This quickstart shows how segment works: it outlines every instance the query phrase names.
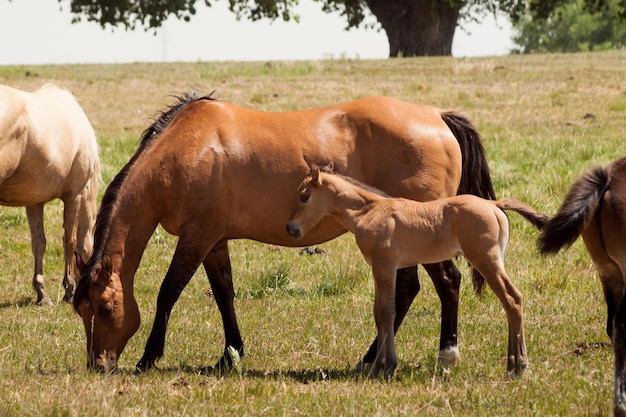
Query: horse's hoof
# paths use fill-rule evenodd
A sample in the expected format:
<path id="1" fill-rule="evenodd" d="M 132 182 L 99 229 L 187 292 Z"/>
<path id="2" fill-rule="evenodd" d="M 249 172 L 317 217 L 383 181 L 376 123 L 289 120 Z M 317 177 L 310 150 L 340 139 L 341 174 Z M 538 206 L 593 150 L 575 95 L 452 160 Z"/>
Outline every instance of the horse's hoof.
<path id="1" fill-rule="evenodd" d="M 460 354 L 457 346 L 451 346 L 439 351 L 438 356 L 438 361 L 441 366 L 445 368 L 450 368 L 456 366 L 460 361 Z"/>
<path id="2" fill-rule="evenodd" d="M 137 375 L 147 373 L 152 370 L 156 368 L 155 361 L 151 360 L 147 360 L 141 359 L 135 366 L 135 370 L 134 374 Z"/>
<path id="3" fill-rule="evenodd" d="M 39 299 L 36 303 L 37 307 L 38 306 L 50 307 L 54 305 L 54 304 L 50 297 L 46 296 L 47 297 L 43 297 L 40 301 Z"/>
<path id="4" fill-rule="evenodd" d="M 376 368 L 374 363 L 365 362 L 361 360 L 355 365 L 354 370 L 355 374 L 368 378 L 377 377 L 379 372 Z"/>

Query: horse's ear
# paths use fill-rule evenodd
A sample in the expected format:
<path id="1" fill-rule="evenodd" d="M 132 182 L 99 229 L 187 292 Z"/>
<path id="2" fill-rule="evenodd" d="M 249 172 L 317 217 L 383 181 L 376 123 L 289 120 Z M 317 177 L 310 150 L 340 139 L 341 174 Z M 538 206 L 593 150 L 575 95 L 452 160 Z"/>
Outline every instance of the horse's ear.
<path id="1" fill-rule="evenodd" d="M 81 255 L 77 252 L 75 250 L 74 254 L 76 266 L 78 271 L 79 275 L 81 274 L 85 266 L 85 262 L 82 259 Z"/>
<path id="2" fill-rule="evenodd" d="M 323 172 L 332 173 L 334 172 L 334 162 L 331 161 L 324 167 L 322 169 Z"/>
<path id="3" fill-rule="evenodd" d="M 311 175 L 312 183 L 319 183 L 320 181 L 319 175 L 320 171 L 319 167 L 316 165 L 312 165 L 310 175 Z"/>
<path id="4" fill-rule="evenodd" d="M 112 263 L 111 258 L 107 255 L 103 255 L 100 264 L 98 274 L 98 280 L 103 279 L 107 280 L 108 281 L 111 275 L 112 271 Z"/>

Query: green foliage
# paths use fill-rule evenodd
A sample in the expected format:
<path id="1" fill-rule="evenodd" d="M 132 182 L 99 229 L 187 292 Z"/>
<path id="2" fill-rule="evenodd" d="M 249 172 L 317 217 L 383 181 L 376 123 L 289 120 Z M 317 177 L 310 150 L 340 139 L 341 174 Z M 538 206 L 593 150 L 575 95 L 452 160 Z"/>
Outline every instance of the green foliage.
<path id="1" fill-rule="evenodd" d="M 621 9 L 619 5 L 620 0 L 608 0 L 605 7 L 590 9 L 585 0 L 572 0 L 561 6 L 548 18 L 532 17 L 528 14 L 515 25 L 518 33 L 513 40 L 518 46 L 514 52 L 524 53 L 599 51 L 623 47 L 626 42 L 626 26 L 620 16 Z"/>

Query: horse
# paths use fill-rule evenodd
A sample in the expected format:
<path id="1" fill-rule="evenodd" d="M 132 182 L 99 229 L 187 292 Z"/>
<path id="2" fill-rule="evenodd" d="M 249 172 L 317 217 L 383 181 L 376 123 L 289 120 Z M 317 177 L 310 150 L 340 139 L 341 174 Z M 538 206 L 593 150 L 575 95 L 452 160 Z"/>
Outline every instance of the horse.
<path id="1" fill-rule="evenodd" d="M 516 211 L 540 230 L 548 217 L 521 201 L 509 198 L 496 201 L 483 199 L 472 195 L 461 195 L 424 202 L 392 197 L 385 193 L 346 176 L 334 173 L 332 162 L 321 170 L 315 165 L 298 188 L 298 205 L 286 226 L 287 234 L 299 241 L 319 222 L 329 215 L 353 234 L 357 245 L 372 271 L 375 284 L 375 300 L 374 313 L 378 334 L 377 356 L 374 363 L 360 371 L 376 376 L 382 372 L 385 378 L 391 378 L 397 365 L 394 337 L 396 270 L 411 265 L 439 262 L 463 255 L 474 269 L 483 276 L 500 301 L 507 315 L 509 326 L 507 374 L 520 375 L 528 365 L 523 326 L 522 295 L 511 282 L 504 268 L 504 254 L 509 241 L 509 223 L 504 210 Z"/>
<path id="2" fill-rule="evenodd" d="M 558 253 L 562 248 L 571 246 L 582 234 L 583 241 L 600 278 L 607 307 L 606 331 L 611 340 L 614 353 L 614 385 L 613 408 L 614 416 L 626 416 L 626 302 L 624 296 L 626 288 L 626 245 L 624 239 L 626 235 L 626 158 L 620 158 L 602 167 L 596 167 L 586 172 L 572 184 L 556 214 L 547 222 L 537 241 L 540 252 L 545 255 Z"/>
<path id="3" fill-rule="evenodd" d="M 308 170 L 308 162 L 322 164 L 334 160 L 338 170 L 395 195 L 418 200 L 430 200 L 462 192 L 477 194 L 489 198 L 494 196 L 487 160 L 479 135 L 469 120 L 460 113 L 385 97 L 367 97 L 319 108 L 285 112 L 263 112 L 218 99 L 212 93 L 201 97 L 192 92 L 178 95 L 170 106 L 165 107 L 143 134 L 138 149 L 109 185 L 103 195 L 96 222 L 93 254 L 86 262 L 77 256 L 81 277 L 74 300 L 74 307 L 86 328 L 87 368 L 107 371 L 114 370 L 125 345 L 140 326 L 140 313 L 133 292 L 134 277 L 147 243 L 159 223 L 167 233 L 179 236 L 173 258 L 159 290 L 153 326 L 136 369 L 141 372 L 154 368 L 164 351 L 167 324 L 174 304 L 200 264 L 204 267 L 222 318 L 225 338 L 224 353 L 215 366 L 219 370 L 229 364 L 229 346 L 243 356 L 243 342 L 235 315 L 233 280 L 228 245 L 230 239 L 250 239 L 269 244 L 294 247 L 295 241 L 284 233 L 284 227 L 294 208 L 294 200 L 283 190 L 295 189 Z M 440 347 L 442 360 L 457 358 L 457 315 L 460 274 L 451 260 L 426 266 L 442 301 L 442 321 Z M 420 287 L 415 266 L 398 271 L 396 330 L 401 323 Z M 298 245 L 316 245 L 347 232 L 342 225 L 331 219 L 321 222 Z M 369 364 L 376 356 L 375 341 L 362 359 Z"/>
<path id="4" fill-rule="evenodd" d="M 36 305 L 52 305 L 52 300 L 45 290 L 43 271 L 43 259 L 46 247 L 46 240 L 43 224 L 44 205 L 54 199 L 61 199 L 64 207 L 63 216 L 64 235 L 63 240 L 65 266 L 63 284 L 65 289 L 64 300 L 70 302 L 74 295 L 76 270 L 74 252 L 86 256 L 90 255 L 93 242 L 93 228 L 97 212 L 97 196 L 100 179 L 100 167 L 96 135 L 87 117 L 75 98 L 70 92 L 49 83 L 31 93 L 0 85 L 0 187 L 0 206 L 25 206 L 30 230 L 34 263 L 33 287 L 37 295 Z"/>

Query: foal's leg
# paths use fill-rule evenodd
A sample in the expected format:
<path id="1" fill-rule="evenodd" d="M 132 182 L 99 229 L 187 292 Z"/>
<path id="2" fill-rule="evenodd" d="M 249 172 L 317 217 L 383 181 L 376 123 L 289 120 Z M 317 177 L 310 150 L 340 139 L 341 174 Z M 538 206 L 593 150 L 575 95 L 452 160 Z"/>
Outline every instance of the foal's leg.
<path id="1" fill-rule="evenodd" d="M 385 378 L 391 378 L 397 365 L 397 360 L 394 336 L 395 307 L 396 285 L 395 281 L 396 264 L 385 261 L 378 261 L 374 260 L 372 268 L 375 284 L 375 304 L 374 311 L 375 319 L 378 331 L 378 341 L 377 339 L 378 350 L 372 374 L 376 376 L 382 371 Z"/>
<path id="2" fill-rule="evenodd" d="M 509 325 L 507 363 L 507 373 L 513 373 L 518 376 L 528 367 L 528 363 L 523 326 L 522 294 L 517 290 L 508 277 L 499 256 L 492 256 L 487 252 L 485 258 L 493 260 L 488 264 L 472 263 L 485 278 L 488 284 L 500 301 L 506 313 Z"/>
<path id="3" fill-rule="evenodd" d="M 160 288 L 157 300 L 157 307 L 153 326 L 144 350 L 143 356 L 136 366 L 138 371 L 144 372 L 154 367 L 157 359 L 163 356 L 167 325 L 173 306 L 210 249 L 211 241 L 208 247 L 195 245 L 193 239 L 184 239 L 181 233 L 172 261 Z"/>
<path id="4" fill-rule="evenodd" d="M 216 244 L 203 261 L 203 265 L 208 277 L 213 293 L 215 299 L 221 314 L 224 328 L 225 340 L 225 346 L 224 353 L 214 368 L 221 369 L 227 365 L 231 365 L 231 360 L 230 356 L 227 352 L 228 347 L 230 346 L 237 350 L 240 356 L 244 356 L 244 348 L 234 308 L 234 290 L 232 278 L 232 273 L 227 240 L 222 240 Z"/>
<path id="5" fill-rule="evenodd" d="M 394 332 L 397 332 L 414 299 L 420 291 L 420 285 L 417 273 L 417 266 L 406 267 L 408 268 L 399 269 L 396 273 L 395 313 Z M 375 361 L 377 354 L 377 344 L 378 338 L 375 338 L 364 357 L 355 367 L 355 372 L 365 372 L 366 368 Z"/>
<path id="6" fill-rule="evenodd" d="M 612 336 L 612 342 L 615 356 L 614 375 L 614 400 L 613 405 L 614 416 L 626 416 L 626 299 L 623 298 L 614 317 L 614 330 Z"/>
<path id="7" fill-rule="evenodd" d="M 31 238 L 32 251 L 34 258 L 34 273 L 32 283 L 37 296 L 36 304 L 50 306 L 53 304 L 51 299 L 46 292 L 44 287 L 43 266 L 43 259 L 46 247 L 46 239 L 43 224 L 43 216 L 44 202 L 38 204 L 26 207 L 26 212 L 30 230 Z"/>

